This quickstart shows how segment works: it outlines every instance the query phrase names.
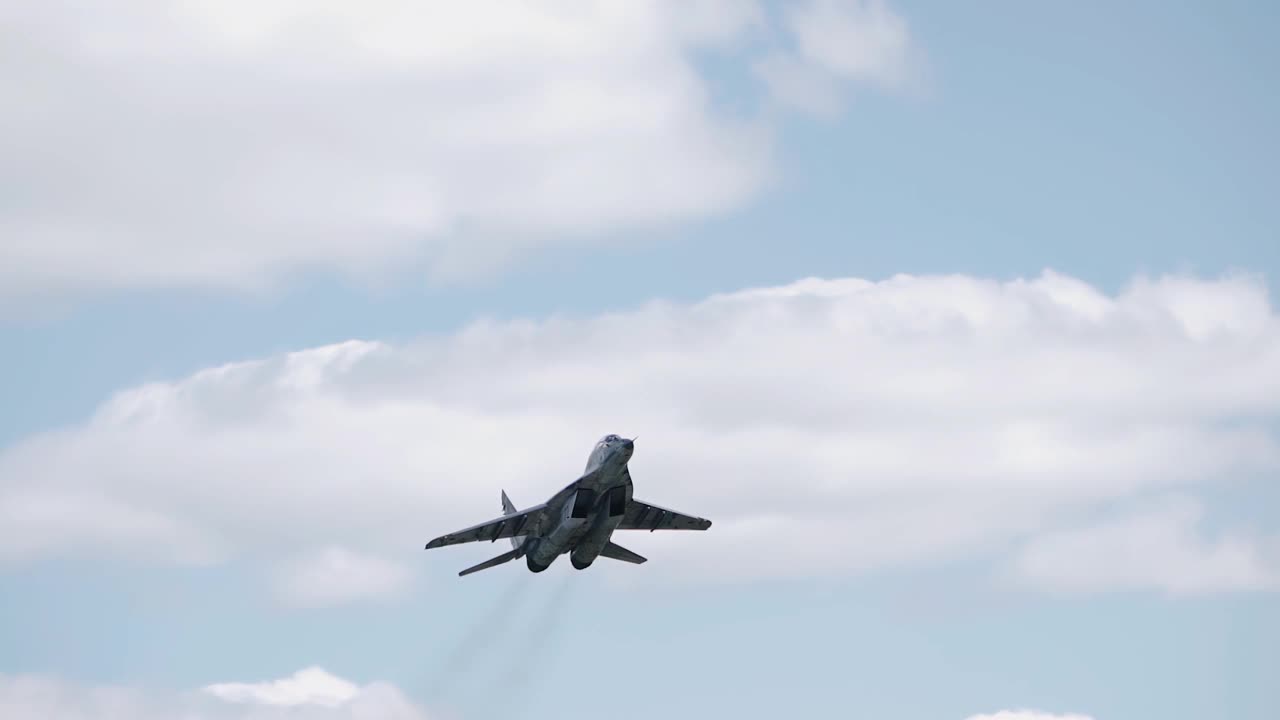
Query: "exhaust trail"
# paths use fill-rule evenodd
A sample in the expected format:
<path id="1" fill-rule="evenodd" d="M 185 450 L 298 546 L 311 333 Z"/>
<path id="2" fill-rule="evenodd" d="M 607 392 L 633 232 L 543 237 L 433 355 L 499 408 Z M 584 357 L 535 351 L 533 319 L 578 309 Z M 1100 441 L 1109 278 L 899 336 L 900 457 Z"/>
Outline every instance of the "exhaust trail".
<path id="1" fill-rule="evenodd" d="M 524 626 L 504 652 L 508 661 L 506 670 L 499 676 L 496 686 L 503 691 L 494 698 L 499 706 L 495 708 L 496 716 L 501 716 L 508 703 L 524 698 L 524 693 L 540 679 L 551 677 L 554 669 L 547 660 L 546 653 L 550 643 L 559 636 L 565 621 L 569 616 L 568 601 L 573 584 L 582 582 L 583 578 L 576 577 L 577 573 L 565 572 L 560 579 L 534 617 Z"/>
<path id="2" fill-rule="evenodd" d="M 439 698 L 442 692 L 458 689 L 459 685 L 476 676 L 470 672 L 480 655 L 499 644 L 528 596 L 528 578 L 517 575 L 508 583 L 487 612 L 472 622 L 445 658 L 430 682 L 428 694 L 433 698 Z"/>

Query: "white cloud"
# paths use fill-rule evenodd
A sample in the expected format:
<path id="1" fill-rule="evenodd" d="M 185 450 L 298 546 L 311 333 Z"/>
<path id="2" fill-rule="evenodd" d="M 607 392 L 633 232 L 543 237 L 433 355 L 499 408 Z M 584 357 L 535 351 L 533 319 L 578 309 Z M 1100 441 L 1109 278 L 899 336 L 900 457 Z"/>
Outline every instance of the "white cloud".
<path id="1" fill-rule="evenodd" d="M 85 687 L 53 677 L 38 675 L 0 675 L 0 717 L 10 720 L 166 720 L 173 718 L 188 720 L 355 720 L 363 718 L 378 718 L 382 720 L 426 720 L 431 716 L 409 700 L 394 686 L 377 682 L 359 686 L 332 675 L 319 668 L 309 668 L 283 680 L 258 684 L 221 684 L 208 686 L 199 692 L 176 693 L 149 691 L 127 687 Z"/>
<path id="2" fill-rule="evenodd" d="M 794 50 L 776 50 L 757 63 L 755 70 L 781 104 L 828 116 L 838 111 L 842 105 L 844 86 L 850 82 L 862 82 L 888 89 L 905 89 L 919 80 L 923 59 L 913 41 L 906 21 L 881 0 L 808 0 L 785 6 L 785 23 L 796 41 Z"/>
<path id="3" fill-rule="evenodd" d="M 765 176 L 769 147 L 764 128 L 717 114 L 688 52 L 695 48 L 728 44 L 753 22 L 752 4 L 705 2 L 687 16 L 672 2 L 477 2 L 445 4 L 384 0 L 366 3 L 218 0 L 131 0 L 87 16 L 80 3 L 5 4 L 0 16 L 7 30 L 0 73 L 8 111 L 0 120 L 1 183 L 12 188 L 0 201 L 0 286 L 11 292 L 162 286 L 257 286 L 292 272 L 317 268 L 365 274 L 420 260 L 435 273 L 466 272 L 507 261 L 533 244 L 579 242 L 582 234 L 643 226 L 734 208 L 751 196 Z"/>
<path id="4" fill-rule="evenodd" d="M 325 270 L 367 277 L 420 268 L 439 277 L 496 269 L 536 247 L 597 241 L 614 231 L 634 230 L 736 208 L 749 200 L 769 175 L 772 135 L 764 119 L 734 117 L 717 110 L 693 54 L 708 49 L 742 56 L 750 33 L 765 27 L 766 16 L 754 1 L 508 2 L 429 3 L 381 0 L 357 4 L 290 0 L 124 0 L 107 11 L 85 10 L 80 2 L 0 4 L 0 83 L 7 112 L 0 115 L 0 238 L 0 293 L 21 294 L 145 287 L 258 288 L 300 271 Z M 805 52 L 870 78 L 843 50 L 799 24 Z"/>
<path id="5" fill-rule="evenodd" d="M 1025 709 L 1023 710 L 1004 710 L 991 714 L 983 714 L 970 716 L 967 720 L 1093 720 L 1092 716 L 1071 713 L 1067 714 L 1057 714 Z"/>
<path id="6" fill-rule="evenodd" d="M 0 675 L 0 717 L 10 720 L 166 720 L 173 718 L 192 720 L 359 720 L 367 718 L 382 720 L 426 720 L 434 716 L 409 700 L 397 687 L 379 682 L 360 686 L 315 667 L 297 672 L 289 678 L 261 683 L 229 683 L 208 685 L 198 692 L 169 693 L 114 686 L 86 687 L 45 675 Z M 1073 713 L 1057 714 L 1032 710 L 1004 710 L 994 713 L 969 716 L 966 720 L 1094 720 L 1091 716 Z"/>
<path id="7" fill-rule="evenodd" d="M 1060 591 L 1141 590 L 1152 589 L 1181 594 L 1227 591 L 1272 590 L 1280 588 L 1280 556 L 1268 556 L 1269 544 L 1280 549 L 1280 545 L 1229 532 L 1214 540 L 1203 538 L 1198 526 L 1204 512 L 1197 501 L 1184 497 L 1166 498 L 1135 513 L 1092 526 L 1056 531 L 1035 537 L 1016 557 L 1013 568 L 1020 580 L 1033 586 Z"/>
<path id="8" fill-rule="evenodd" d="M 396 595 L 404 590 L 411 576 L 410 571 L 402 565 L 377 557 L 334 546 L 309 554 L 287 567 L 280 579 L 278 593 L 287 604 L 303 607 L 324 607 L 344 604 L 368 598 Z"/>
<path id="9" fill-rule="evenodd" d="M 304 705 L 318 705 L 326 707 L 336 707 L 349 702 L 360 694 L 360 689 L 357 685 L 331 674 L 318 667 L 310 667 L 302 670 L 287 678 L 261 683 L 218 683 L 205 686 L 204 691 L 227 702 L 290 707 Z"/>
<path id="10" fill-rule="evenodd" d="M 688 306 L 654 302 L 634 310 L 587 318 L 478 322 L 454 334 L 399 346 L 359 341 L 207 370 L 185 379 L 121 391 L 82 425 L 29 438 L 0 453 L 0 517 L 0 557 L 19 563 L 51 553 L 172 553 L 170 560 L 260 558 L 279 564 L 333 543 L 376 556 L 459 569 L 492 550 L 487 546 L 422 552 L 425 539 L 497 515 L 500 487 L 521 505 L 539 502 L 579 472 L 593 441 L 609 431 L 641 436 L 632 468 L 638 497 L 714 519 L 707 534 L 637 533 L 620 540 L 653 561 L 628 571 L 706 580 L 838 574 L 935 562 L 994 549 L 1120 501 L 1280 468 L 1280 449 L 1267 423 L 1280 415 L 1280 323 L 1255 278 L 1138 280 L 1114 297 L 1071 278 L 1048 272 L 1035 280 L 1000 282 L 962 276 L 813 280 L 719 296 Z M 86 507 L 97 509 L 91 545 L 84 547 Z M 45 508 L 36 523 L 23 513 L 33 504 Z"/>

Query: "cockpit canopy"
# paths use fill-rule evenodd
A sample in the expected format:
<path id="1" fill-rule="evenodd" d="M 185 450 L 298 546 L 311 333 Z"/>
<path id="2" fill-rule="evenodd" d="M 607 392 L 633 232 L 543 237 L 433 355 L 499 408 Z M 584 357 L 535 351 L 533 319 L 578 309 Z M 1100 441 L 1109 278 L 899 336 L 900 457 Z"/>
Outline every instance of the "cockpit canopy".
<path id="1" fill-rule="evenodd" d="M 611 443 L 620 441 L 622 439 L 616 434 L 610 434 L 605 436 L 602 440 L 602 442 L 607 443 Z"/>

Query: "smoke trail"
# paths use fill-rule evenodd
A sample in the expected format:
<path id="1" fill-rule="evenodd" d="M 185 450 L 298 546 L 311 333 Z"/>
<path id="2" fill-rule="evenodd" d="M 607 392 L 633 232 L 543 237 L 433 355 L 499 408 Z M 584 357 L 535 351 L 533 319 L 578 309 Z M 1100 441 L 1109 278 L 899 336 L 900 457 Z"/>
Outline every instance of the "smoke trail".
<path id="1" fill-rule="evenodd" d="M 429 696 L 437 699 L 443 690 L 456 690 L 459 683 L 475 675 L 465 672 L 472 668 L 481 653 L 493 647 L 503 636 L 528 595 L 528 578 L 518 574 L 505 587 L 489 610 L 472 623 L 446 657 L 430 683 Z"/>
<path id="2" fill-rule="evenodd" d="M 507 669 L 499 678 L 496 686 L 502 689 L 494 699 L 499 705 L 494 716 L 501 716 L 506 704 L 517 699 L 540 677 L 548 677 L 552 668 L 544 656 L 548 643 L 559 634 L 564 621 L 568 616 L 568 598 L 571 587 L 583 580 L 574 573 L 565 572 L 539 611 L 524 627 L 518 638 L 505 652 L 509 660 Z"/>

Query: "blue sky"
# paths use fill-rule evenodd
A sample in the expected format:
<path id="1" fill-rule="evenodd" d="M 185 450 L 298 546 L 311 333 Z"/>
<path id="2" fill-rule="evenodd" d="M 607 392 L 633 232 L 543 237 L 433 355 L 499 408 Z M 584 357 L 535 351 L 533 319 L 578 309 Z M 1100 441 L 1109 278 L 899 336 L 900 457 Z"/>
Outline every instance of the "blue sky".
<path id="1" fill-rule="evenodd" d="M 700 23 L 659 4 L 614 23 L 581 17 L 569 78 L 530 14 L 501 37 L 464 12 L 407 14 L 405 37 L 370 17 L 339 19 L 403 61 L 316 50 L 305 28 L 234 36 L 230 29 L 267 27 L 251 7 L 181 19 L 205 55 L 156 43 L 93 66 L 64 11 L 5 11 L 41 30 L 17 50 L 30 77 L 94 108 L 96 86 L 121 88 L 89 130 L 32 92 L 1 143 L 22 157 L 0 180 L 16 192 L 0 206 L 1 248 L 0 499 L 13 551 L 0 555 L 0 674 L 10 703 L 22 673 L 56 679 L 68 699 L 104 683 L 161 696 L 218 682 L 266 683 L 314 665 L 354 683 L 391 682 L 424 717 L 488 718 L 531 704 L 567 717 L 651 715 L 658 708 L 751 718 L 834 709 L 868 717 L 964 719 L 1005 709 L 1097 718 L 1275 718 L 1280 696 L 1266 669 L 1280 666 L 1280 516 L 1275 512 L 1280 323 L 1266 294 L 1280 272 L 1280 158 L 1275 9 L 1262 3 L 986 3 L 801 3 L 708 5 Z M 529 574 L 513 565 L 462 580 L 453 575 L 491 548 L 423 553 L 418 542 L 493 515 L 500 486 L 524 505 L 572 478 L 598 434 L 639 432 L 637 495 L 717 520 L 706 536 L 636 540 L 647 566 Z M 817 278 L 887 281 L 897 275 L 961 275 L 961 285 L 916 278 L 875 286 L 866 305 L 847 289 L 775 306 L 740 297 L 723 310 L 697 309 L 705 297 Z M 301 73 L 296 107 L 278 99 L 293 58 L 332 76 L 421 83 L 412 102 Z M 317 395 L 278 391 L 298 370 L 286 364 L 197 382 L 193 372 L 291 352 L 319 375 Z M 987 439 L 1018 430 L 1020 464 L 962 469 Z M 388 344 L 339 371 L 306 351 L 354 339 Z M 126 38 L 164 21 L 142 1 L 94 27 Z M 454 85 L 514 80 L 536 103 L 485 104 Z M 388 176 L 423 182 L 384 226 L 377 193 Z M 385 115 L 442 120 L 454 141 L 423 145 Z M 1050 280 L 1021 291 L 1047 268 L 1107 299 L 1117 324 L 1092 314 L 1076 286 Z M 488 62 L 421 50 L 452 47 L 447 32 L 495 44 Z M 649 347 L 681 359 L 665 374 L 626 364 Z M 866 410 L 831 409 L 822 398 L 851 381 Z M 655 109 L 653 124 L 620 122 L 593 106 Z M 569 129 L 530 141 L 510 125 L 539 129 L 542 110 Z M 261 65 L 262 85 L 227 91 L 231 73 Z M 196 142 L 224 148 L 249 170 L 187 151 Z M 355 136 L 314 145 L 306 121 Z M 329 161 L 314 167 L 260 150 L 281 147 Z M 272 591 L 308 577 L 303 607 Z M 758 67 L 768 57 L 795 72 L 770 84 Z M 958 478 L 902 494 L 932 468 Z M 789 101 L 813 82 L 825 111 Z M 353 551 L 351 564 L 315 560 L 330 545 Z M 907 470 L 857 448 L 902 450 Z M 927 319 L 956 310 L 974 334 Z M 126 165 L 95 148 L 112 141 L 130 152 Z M 186 107 L 212 107 L 214 128 L 191 119 Z M 843 485 L 838 470 L 893 482 Z M 739 367 L 715 343 L 752 350 Z M 783 534 L 755 531 L 779 512 Z M 234 482 L 212 473 L 237 469 L 257 474 Z M 334 111 L 365 101 L 380 114 Z"/>

